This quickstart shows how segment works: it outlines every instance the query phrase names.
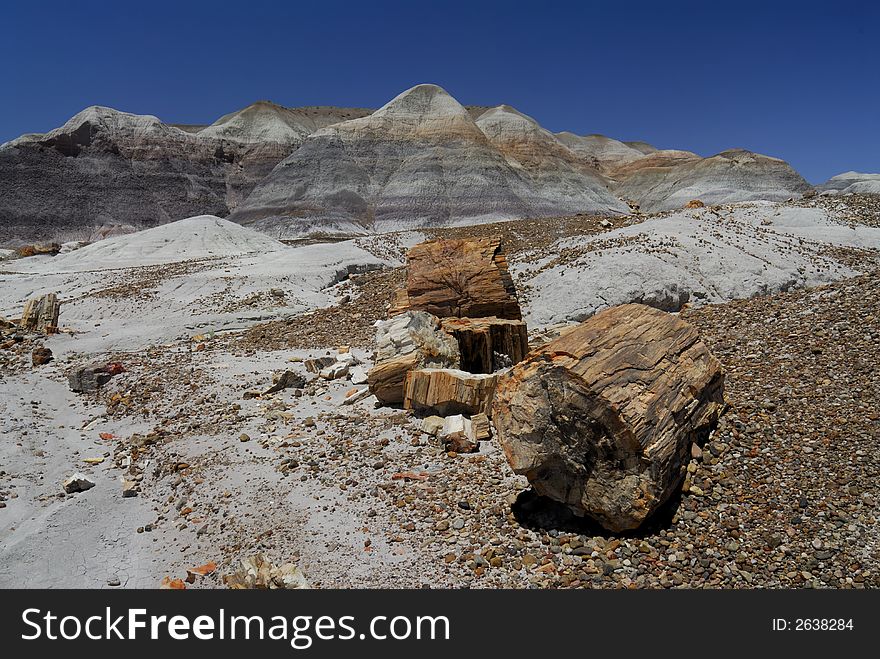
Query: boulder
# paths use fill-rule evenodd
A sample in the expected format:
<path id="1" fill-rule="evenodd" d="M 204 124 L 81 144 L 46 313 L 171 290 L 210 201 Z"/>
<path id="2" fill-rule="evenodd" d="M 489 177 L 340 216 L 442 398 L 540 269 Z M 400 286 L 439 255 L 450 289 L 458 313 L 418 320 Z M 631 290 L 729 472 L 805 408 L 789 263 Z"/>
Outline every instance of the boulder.
<path id="1" fill-rule="evenodd" d="M 460 360 L 457 342 L 440 328 L 438 319 L 430 314 L 419 311 L 409 311 L 384 321 L 377 321 L 377 347 L 374 367 L 368 372 L 368 385 L 379 401 L 386 403 L 399 403 L 403 401 L 406 375 L 410 370 L 425 367 L 458 367 Z"/>
<path id="2" fill-rule="evenodd" d="M 461 368 L 472 373 L 490 373 L 520 362 L 525 358 L 529 348 L 527 327 L 524 321 L 498 318 L 493 316 L 481 318 L 461 318 L 453 317 L 441 319 L 441 328 L 457 340 L 461 357 Z"/>
<path id="3" fill-rule="evenodd" d="M 514 471 L 527 477 L 538 493 L 568 505 L 575 513 L 593 518 L 613 532 L 636 529 L 681 486 L 690 457 L 690 445 L 703 441 L 716 423 L 723 408 L 724 373 L 719 363 L 700 340 L 694 328 L 675 316 L 643 305 L 629 304 L 605 310 L 539 350 L 499 378 L 493 406 L 495 425 L 499 440 Z"/>
<path id="4" fill-rule="evenodd" d="M 25 305 L 20 323 L 23 328 L 29 331 L 45 333 L 56 333 L 57 329 L 60 310 L 60 304 L 55 293 L 50 293 L 29 299 Z"/>
<path id="5" fill-rule="evenodd" d="M 468 239 L 434 240 L 418 244 L 409 250 L 406 289 L 406 303 L 409 309 L 426 311 L 438 317 L 494 317 L 521 320 L 521 312 L 515 288 L 499 238 Z M 398 310 L 403 302 L 403 296 L 396 296 L 391 310 Z"/>
<path id="6" fill-rule="evenodd" d="M 493 395 L 498 377 L 496 374 L 473 374 L 457 369 L 426 368 L 409 371 L 406 376 L 403 404 L 405 409 L 410 409 L 420 412 L 445 416 L 457 414 L 489 414 Z"/>
<path id="7" fill-rule="evenodd" d="M 113 373 L 108 370 L 106 365 L 100 364 L 90 364 L 73 369 L 68 376 L 69 387 L 75 392 L 82 393 L 86 393 L 95 391 L 105 384 L 113 377 Z"/>

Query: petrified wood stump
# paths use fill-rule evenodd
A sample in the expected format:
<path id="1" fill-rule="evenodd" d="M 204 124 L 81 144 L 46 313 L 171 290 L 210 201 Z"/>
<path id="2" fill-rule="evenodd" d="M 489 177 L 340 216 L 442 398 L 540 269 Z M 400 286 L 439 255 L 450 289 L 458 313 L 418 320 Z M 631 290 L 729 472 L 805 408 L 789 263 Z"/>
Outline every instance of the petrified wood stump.
<path id="1" fill-rule="evenodd" d="M 498 238 L 434 240 L 412 246 L 407 255 L 408 261 L 406 295 L 396 294 L 390 314 L 398 313 L 404 309 L 423 310 L 439 317 L 480 317 L 493 316 L 510 319 L 521 319 L 521 312 L 513 281 L 508 271 L 507 261 Z"/>
<path id="2" fill-rule="evenodd" d="M 50 293 L 44 295 L 33 297 L 26 302 L 20 323 L 26 330 L 47 333 L 56 333 L 57 329 L 60 310 L 60 304 L 55 293 Z"/>
<path id="3" fill-rule="evenodd" d="M 528 351 L 528 334 L 525 322 L 521 320 L 500 319 L 496 317 L 478 318 L 453 318 L 442 318 L 441 325 L 442 329 L 453 336 L 457 340 L 461 357 L 461 368 L 472 373 L 490 373 L 505 367 L 513 365 L 523 360 Z"/>
<path id="4" fill-rule="evenodd" d="M 684 478 L 691 444 L 707 435 L 722 412 L 724 375 L 719 363 L 700 340 L 694 328 L 673 315 L 641 305 L 629 304 L 601 312 L 570 332 L 544 346 L 499 379 L 494 398 L 494 419 L 499 440 L 515 473 L 526 475 L 538 493 L 567 504 L 574 512 L 594 518 L 608 529 L 617 532 L 636 528 L 674 493 Z"/>

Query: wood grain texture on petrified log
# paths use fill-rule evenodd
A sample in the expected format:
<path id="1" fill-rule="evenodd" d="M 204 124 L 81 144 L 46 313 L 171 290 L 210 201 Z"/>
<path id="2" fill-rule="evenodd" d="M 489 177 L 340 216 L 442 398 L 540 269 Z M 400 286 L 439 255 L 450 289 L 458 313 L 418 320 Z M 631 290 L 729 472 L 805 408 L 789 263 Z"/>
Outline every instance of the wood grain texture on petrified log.
<path id="1" fill-rule="evenodd" d="M 405 288 L 394 290 L 387 313 L 388 318 L 401 314 L 410 309 L 408 294 Z"/>
<path id="2" fill-rule="evenodd" d="M 380 401 L 387 404 L 395 404 L 402 403 L 404 399 L 404 391 L 407 373 L 418 367 L 418 355 L 414 352 L 402 356 L 380 362 L 371 369 L 368 374 L 368 388 L 376 397 Z"/>
<path id="3" fill-rule="evenodd" d="M 458 414 L 491 414 L 491 403 L 498 377 L 494 374 L 474 374 L 456 369 L 445 369 L 428 368 L 409 371 L 406 376 L 404 400 L 404 408 L 421 412 L 446 416 Z"/>
<path id="4" fill-rule="evenodd" d="M 700 340 L 694 328 L 676 316 L 636 303 L 605 310 L 541 349 L 500 377 L 494 400 L 494 420 L 499 439 L 514 472 L 526 475 L 538 493 L 567 504 L 576 513 L 589 515 L 611 531 L 635 529 L 673 494 L 684 478 L 691 444 L 704 438 L 717 421 L 723 407 L 724 374 L 720 364 Z"/>
<path id="5" fill-rule="evenodd" d="M 34 297 L 26 302 L 20 323 L 26 330 L 49 333 L 57 332 L 60 309 L 60 304 L 55 293 L 51 293 Z"/>
<path id="6" fill-rule="evenodd" d="M 490 373 L 523 360 L 528 352 L 528 334 L 526 324 L 523 320 L 502 319 L 493 316 L 484 318 L 445 318 L 441 320 L 441 328 L 457 340 L 461 357 L 461 368 L 472 373 Z M 510 363 L 499 363 L 496 353 L 507 358 Z"/>
<path id="7" fill-rule="evenodd" d="M 514 284 L 498 237 L 475 239 L 456 239 L 427 241 L 412 247 L 407 254 L 408 263 L 406 288 L 409 308 L 427 311 L 439 317 L 482 317 L 493 316 L 510 319 L 521 319 L 521 311 Z M 398 298 L 392 305 L 395 310 L 403 300 Z"/>

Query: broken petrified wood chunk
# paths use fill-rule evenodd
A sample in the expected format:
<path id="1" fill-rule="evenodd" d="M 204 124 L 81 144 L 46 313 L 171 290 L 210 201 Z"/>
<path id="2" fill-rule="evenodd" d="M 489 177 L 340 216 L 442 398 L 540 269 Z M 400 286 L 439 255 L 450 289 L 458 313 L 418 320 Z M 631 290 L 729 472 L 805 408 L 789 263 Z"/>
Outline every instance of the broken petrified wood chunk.
<path id="1" fill-rule="evenodd" d="M 407 255 L 408 261 L 406 295 L 401 294 L 392 301 L 392 311 L 397 312 L 405 303 L 409 309 L 426 311 L 438 317 L 482 317 L 493 316 L 510 319 L 521 319 L 521 311 L 513 281 L 508 271 L 507 261 L 498 238 L 435 240 L 419 244 L 410 249 Z"/>
<path id="2" fill-rule="evenodd" d="M 335 356 L 321 356 L 321 357 L 305 359 L 303 363 L 307 371 L 313 373 L 318 373 L 325 368 L 332 365 L 337 361 Z"/>
<path id="3" fill-rule="evenodd" d="M 482 413 L 473 415 L 471 419 L 473 439 L 478 442 L 491 439 L 491 429 L 489 419 L 487 415 Z"/>
<path id="4" fill-rule="evenodd" d="M 368 373 L 368 385 L 379 401 L 386 403 L 399 403 L 403 401 L 406 375 L 410 370 L 428 366 L 457 367 L 459 363 L 458 345 L 454 338 L 441 330 L 437 318 L 427 313 L 409 311 L 388 320 L 377 322 L 377 339 L 376 364 Z"/>
<path id="5" fill-rule="evenodd" d="M 441 324 L 442 329 L 455 337 L 458 343 L 461 360 L 461 368 L 472 373 L 489 373 L 520 362 L 528 352 L 528 334 L 525 322 L 521 320 L 502 319 L 496 317 L 474 318 L 459 318 L 452 317 L 442 319 Z"/>
<path id="6" fill-rule="evenodd" d="M 23 328 L 29 331 L 48 333 L 56 333 L 57 329 L 60 310 L 60 304 L 55 293 L 51 293 L 34 297 L 26 302 L 20 323 Z"/>
<path id="7" fill-rule="evenodd" d="M 636 528 L 674 493 L 684 479 L 691 444 L 705 437 L 717 421 L 723 407 L 724 374 L 719 363 L 700 340 L 694 328 L 673 315 L 641 305 L 631 304 L 607 310 L 582 323 L 579 327 L 529 355 L 527 359 L 500 377 L 494 401 L 494 417 L 498 438 L 515 473 L 526 475 L 538 493 L 566 504 L 576 513 L 589 515 L 609 530 L 617 532 Z"/>
<path id="8" fill-rule="evenodd" d="M 406 377 L 404 400 L 404 408 L 442 416 L 458 414 L 467 414 L 490 413 L 492 399 L 498 375 L 492 374 L 472 374 L 458 369 L 447 369 L 428 368 L 409 371 Z"/>

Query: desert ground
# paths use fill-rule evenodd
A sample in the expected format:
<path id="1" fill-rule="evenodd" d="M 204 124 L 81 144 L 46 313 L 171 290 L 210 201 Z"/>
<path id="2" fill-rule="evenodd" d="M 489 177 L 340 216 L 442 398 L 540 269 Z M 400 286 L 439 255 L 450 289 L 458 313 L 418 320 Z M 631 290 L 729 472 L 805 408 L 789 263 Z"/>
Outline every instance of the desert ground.
<path id="1" fill-rule="evenodd" d="M 164 579 L 187 579 L 187 588 L 220 587 L 242 560 L 260 553 L 276 565 L 294 563 L 312 587 L 588 588 L 863 588 L 880 586 L 878 514 L 880 463 L 880 278 L 880 196 L 857 194 L 705 205 L 652 213 L 571 215 L 465 226 L 412 229 L 352 238 L 284 242 L 227 220 L 204 215 L 109 238 L 63 253 L 0 260 L 0 316 L 17 320 L 27 299 L 54 291 L 60 300 L 59 333 L 24 332 L 11 322 L 0 329 L 0 587 L 158 587 Z M 676 314 L 693 326 L 724 368 L 726 409 L 708 442 L 693 449 L 682 489 L 638 531 L 613 534 L 534 492 L 525 477 L 514 473 L 494 435 L 472 453 L 449 452 L 413 411 L 378 403 L 365 384 L 375 351 L 375 326 L 403 281 L 406 250 L 428 239 L 500 237 L 534 346 L 607 307 L 636 301 Z M 119 364 L 112 378 L 95 391 L 73 392 L 68 377 L 88 364 Z M 306 369 L 306 360 L 339 355 L 353 363 L 346 376 L 328 379 Z M 66 493 L 62 482 L 78 472 L 94 486 Z M 297 384 L 265 393 L 288 370 Z M 35 348 L 50 348 L 53 360 L 33 366 Z M 206 576 L 191 570 L 215 562 Z"/>

